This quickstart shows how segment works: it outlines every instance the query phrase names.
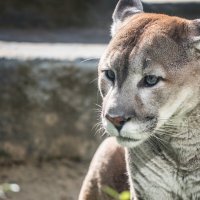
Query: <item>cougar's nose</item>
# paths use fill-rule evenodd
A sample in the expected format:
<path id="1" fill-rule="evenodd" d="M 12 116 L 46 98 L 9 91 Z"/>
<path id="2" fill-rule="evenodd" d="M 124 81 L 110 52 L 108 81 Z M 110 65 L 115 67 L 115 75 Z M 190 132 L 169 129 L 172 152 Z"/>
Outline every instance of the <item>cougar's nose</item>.
<path id="1" fill-rule="evenodd" d="M 125 123 L 130 120 L 130 118 L 126 118 L 122 116 L 111 117 L 110 115 L 106 114 L 106 118 L 115 126 L 118 131 L 120 131 Z"/>

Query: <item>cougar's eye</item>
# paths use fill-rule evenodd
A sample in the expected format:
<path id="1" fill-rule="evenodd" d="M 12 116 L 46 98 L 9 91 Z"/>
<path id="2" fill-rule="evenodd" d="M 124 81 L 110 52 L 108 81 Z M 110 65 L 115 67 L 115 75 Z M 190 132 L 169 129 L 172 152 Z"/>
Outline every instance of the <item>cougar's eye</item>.
<path id="1" fill-rule="evenodd" d="M 105 74 L 108 79 L 113 82 L 115 81 L 115 73 L 111 70 L 105 70 Z"/>
<path id="2" fill-rule="evenodd" d="M 152 87 L 158 83 L 160 81 L 161 77 L 158 77 L 154 75 L 147 75 L 149 76 L 145 76 L 144 79 L 144 86 L 147 87 Z"/>

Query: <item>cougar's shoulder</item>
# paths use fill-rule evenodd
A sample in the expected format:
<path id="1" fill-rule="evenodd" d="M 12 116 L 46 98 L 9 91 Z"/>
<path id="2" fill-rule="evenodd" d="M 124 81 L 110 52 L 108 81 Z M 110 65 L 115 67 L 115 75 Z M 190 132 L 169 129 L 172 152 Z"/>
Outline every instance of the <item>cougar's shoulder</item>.
<path id="1" fill-rule="evenodd" d="M 79 200 L 109 200 L 113 199 L 106 194 L 104 190 L 105 187 L 110 187 L 119 192 L 126 191 L 124 190 L 129 190 L 127 174 L 126 169 L 124 148 L 117 143 L 116 139 L 112 137 L 113 138 L 107 138 L 100 146 L 94 156 L 91 163 L 86 177 L 85 177 L 79 197 Z"/>

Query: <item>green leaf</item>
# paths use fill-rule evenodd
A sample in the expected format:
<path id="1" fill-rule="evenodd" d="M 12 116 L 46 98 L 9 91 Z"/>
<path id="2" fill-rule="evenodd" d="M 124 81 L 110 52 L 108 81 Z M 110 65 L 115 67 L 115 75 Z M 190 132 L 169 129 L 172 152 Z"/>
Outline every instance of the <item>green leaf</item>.
<path id="1" fill-rule="evenodd" d="M 119 200 L 119 196 L 120 194 L 118 192 L 111 188 L 107 186 L 105 186 L 104 188 L 103 186 L 103 191 L 108 195 L 111 197 L 112 197 L 117 200 Z"/>
<path id="2" fill-rule="evenodd" d="M 130 192 L 129 191 L 126 191 L 122 192 L 119 196 L 119 200 L 130 200 Z"/>

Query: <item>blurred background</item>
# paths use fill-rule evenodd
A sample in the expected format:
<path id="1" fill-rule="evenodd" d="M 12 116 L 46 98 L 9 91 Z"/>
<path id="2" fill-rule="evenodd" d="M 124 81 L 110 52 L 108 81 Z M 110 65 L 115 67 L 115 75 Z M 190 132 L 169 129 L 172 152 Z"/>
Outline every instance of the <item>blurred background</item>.
<path id="1" fill-rule="evenodd" d="M 99 120 L 99 105 L 101 105 L 101 98 L 97 89 L 97 71 L 98 61 L 110 39 L 110 33 L 111 15 L 118 0 L 10 0 L 0 1 L 0 133 L 0 199 L 19 200 L 76 200 L 84 177 L 86 173 L 91 159 L 100 142 L 104 139 L 96 124 Z M 148 12 L 165 13 L 171 15 L 176 15 L 191 19 L 200 18 L 200 0 L 144 0 L 144 10 Z"/>

